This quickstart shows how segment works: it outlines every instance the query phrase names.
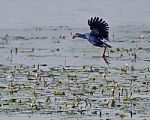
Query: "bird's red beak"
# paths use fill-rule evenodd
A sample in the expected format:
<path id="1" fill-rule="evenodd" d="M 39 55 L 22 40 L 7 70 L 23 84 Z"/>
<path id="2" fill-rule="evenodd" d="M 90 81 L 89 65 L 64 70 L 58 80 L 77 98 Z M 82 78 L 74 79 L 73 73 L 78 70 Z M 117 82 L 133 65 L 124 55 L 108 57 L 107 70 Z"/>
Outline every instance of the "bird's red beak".
<path id="1" fill-rule="evenodd" d="M 71 32 L 72 39 L 75 39 L 76 37 L 76 32 L 75 34 Z"/>

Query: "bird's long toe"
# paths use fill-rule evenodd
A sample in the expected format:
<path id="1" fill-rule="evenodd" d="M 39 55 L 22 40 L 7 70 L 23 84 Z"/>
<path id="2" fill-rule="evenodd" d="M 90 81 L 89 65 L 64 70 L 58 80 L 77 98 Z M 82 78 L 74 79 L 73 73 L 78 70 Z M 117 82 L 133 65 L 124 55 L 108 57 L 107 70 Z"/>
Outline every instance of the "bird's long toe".
<path id="1" fill-rule="evenodd" d="M 104 55 L 103 54 L 103 58 L 105 62 L 107 65 L 112 64 L 108 61 L 110 61 L 110 59 L 108 59 L 108 57 Z"/>

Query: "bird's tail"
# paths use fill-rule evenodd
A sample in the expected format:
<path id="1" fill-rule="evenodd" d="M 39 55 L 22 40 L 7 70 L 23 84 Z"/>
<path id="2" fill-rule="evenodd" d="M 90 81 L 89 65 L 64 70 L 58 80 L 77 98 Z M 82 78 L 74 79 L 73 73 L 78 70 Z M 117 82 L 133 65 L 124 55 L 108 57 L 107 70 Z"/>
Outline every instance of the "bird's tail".
<path id="1" fill-rule="evenodd" d="M 106 44 L 108 43 L 103 42 L 103 45 L 110 48 L 113 46 Z"/>

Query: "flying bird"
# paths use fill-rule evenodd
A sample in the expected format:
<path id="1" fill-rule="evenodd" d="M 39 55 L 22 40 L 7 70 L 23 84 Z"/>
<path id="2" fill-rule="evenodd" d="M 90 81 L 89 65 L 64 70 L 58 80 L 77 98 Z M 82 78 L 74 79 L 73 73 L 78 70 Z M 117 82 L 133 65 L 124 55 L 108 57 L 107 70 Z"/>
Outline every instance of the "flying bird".
<path id="1" fill-rule="evenodd" d="M 109 35 L 108 37 L 109 31 L 109 27 L 107 23 L 101 18 L 101 19 L 98 17 L 93 17 L 95 18 L 91 17 L 93 18 L 88 19 L 88 24 L 90 28 L 91 32 L 90 30 L 90 33 L 83 33 L 85 34 L 77 33 L 71 33 L 72 37 L 72 39 L 74 39 L 78 37 L 81 38 L 88 40 L 90 43 L 97 47 L 103 47 L 104 49 L 103 54 L 102 56 L 105 62 L 105 63 L 109 65 L 110 64 L 109 59 L 106 58 L 109 57 L 105 55 L 106 50 L 107 48 L 111 48 L 111 46 L 106 43 L 105 42 L 106 39 L 108 42 L 109 38 Z"/>

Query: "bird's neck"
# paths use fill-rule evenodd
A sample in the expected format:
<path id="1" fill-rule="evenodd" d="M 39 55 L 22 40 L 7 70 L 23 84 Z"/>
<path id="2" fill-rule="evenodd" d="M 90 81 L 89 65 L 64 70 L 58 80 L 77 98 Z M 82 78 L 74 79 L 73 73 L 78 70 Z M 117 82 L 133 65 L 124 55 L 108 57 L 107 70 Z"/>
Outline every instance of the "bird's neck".
<path id="1" fill-rule="evenodd" d="M 85 39 L 87 39 L 86 34 L 77 33 L 77 37 Z"/>

